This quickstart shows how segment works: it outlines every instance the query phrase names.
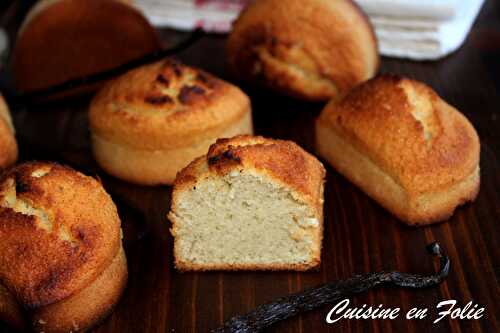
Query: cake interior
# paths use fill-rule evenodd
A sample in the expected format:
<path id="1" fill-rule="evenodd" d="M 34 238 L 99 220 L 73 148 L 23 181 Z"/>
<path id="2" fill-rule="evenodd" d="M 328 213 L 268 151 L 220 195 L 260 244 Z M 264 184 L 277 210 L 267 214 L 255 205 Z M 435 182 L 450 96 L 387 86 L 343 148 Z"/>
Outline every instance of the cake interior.
<path id="1" fill-rule="evenodd" d="M 201 179 L 188 190 L 180 192 L 175 209 L 170 216 L 174 222 L 173 233 L 175 237 L 174 248 L 177 268 L 185 269 L 306 269 L 319 263 L 322 225 L 310 207 L 301 201 L 287 188 L 273 181 L 269 177 L 244 170 L 231 172 L 225 176 Z"/>

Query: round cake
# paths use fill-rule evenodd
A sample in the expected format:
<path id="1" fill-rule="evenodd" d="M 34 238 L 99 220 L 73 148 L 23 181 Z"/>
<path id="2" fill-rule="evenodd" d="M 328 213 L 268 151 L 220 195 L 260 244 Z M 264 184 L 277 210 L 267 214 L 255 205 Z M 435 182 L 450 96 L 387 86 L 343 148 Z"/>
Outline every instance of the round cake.
<path id="1" fill-rule="evenodd" d="M 90 127 L 94 155 L 97 162 L 105 171 L 114 176 L 130 182 L 146 185 L 171 184 L 179 171 L 195 158 L 205 153 L 209 147 L 217 138 L 253 133 L 250 100 L 240 89 L 201 70 L 186 66 L 176 61 L 168 59 L 135 69 L 112 81 L 105 85 L 92 100 L 89 113 Z"/>
<path id="2" fill-rule="evenodd" d="M 236 78 L 259 84 L 286 95 L 306 100 L 323 101 L 344 94 L 357 84 L 374 76 L 379 66 L 377 42 L 371 25 L 364 13 L 350 0 L 291 0 L 287 1 L 277 0 L 256 0 L 249 5 L 235 22 L 227 43 L 227 57 L 229 65 Z"/>
<path id="3" fill-rule="evenodd" d="M 53 163 L 33 162 L 20 165 L 5 173 L 0 180 L 0 305 L 0 319 L 15 327 L 26 326 L 45 332 L 63 332 L 84 330 L 92 326 L 110 312 L 119 299 L 125 286 L 127 278 L 126 258 L 122 247 L 120 221 L 115 205 L 99 182 L 72 169 Z"/>
<path id="4" fill-rule="evenodd" d="M 155 30 L 141 13 L 125 1 L 111 0 L 87 0 L 83 1 L 61 0 L 41 0 L 34 5 L 26 17 L 18 33 L 12 57 L 12 67 L 16 86 L 20 91 L 27 92 L 45 88 L 76 78 L 113 68 L 161 48 L 160 40 Z"/>

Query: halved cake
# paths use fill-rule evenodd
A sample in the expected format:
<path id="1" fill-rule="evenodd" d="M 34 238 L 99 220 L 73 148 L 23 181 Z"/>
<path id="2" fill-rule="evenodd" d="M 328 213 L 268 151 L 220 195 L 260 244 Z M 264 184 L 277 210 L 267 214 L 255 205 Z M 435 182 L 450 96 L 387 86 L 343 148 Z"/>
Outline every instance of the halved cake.
<path id="1" fill-rule="evenodd" d="M 250 136 L 237 136 L 230 139 L 220 139 L 210 147 L 207 155 L 197 158 L 178 174 L 174 184 L 171 210 L 168 216 L 172 223 L 171 231 L 175 239 L 174 244 L 175 266 L 181 270 L 305 270 L 319 266 L 323 231 L 323 187 L 325 172 L 323 165 L 313 156 L 291 141 L 275 140 Z"/>

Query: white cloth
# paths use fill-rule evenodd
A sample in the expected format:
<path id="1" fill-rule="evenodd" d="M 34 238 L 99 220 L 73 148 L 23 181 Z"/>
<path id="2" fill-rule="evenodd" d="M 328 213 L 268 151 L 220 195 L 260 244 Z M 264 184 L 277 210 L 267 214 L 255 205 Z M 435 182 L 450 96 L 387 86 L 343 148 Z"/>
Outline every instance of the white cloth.
<path id="1" fill-rule="evenodd" d="M 457 50 L 463 43 L 482 5 L 485 0 L 417 0 L 422 4 L 418 8 L 416 0 L 357 0 L 368 14 L 378 37 L 380 51 L 382 55 L 422 60 L 432 60 L 441 58 Z M 375 2 L 381 6 L 376 7 Z"/>
<path id="2" fill-rule="evenodd" d="M 407 14 L 411 13 L 411 17 L 419 17 L 427 19 L 432 19 L 443 20 L 450 19 L 456 16 L 458 7 L 460 2 L 466 2 L 471 0 L 355 0 L 369 15 L 384 16 L 403 17 L 410 16 Z"/>
<path id="3" fill-rule="evenodd" d="M 441 58 L 456 50 L 464 41 L 481 7 L 484 0 L 355 0 L 369 16 L 378 37 L 380 51 L 382 55 L 422 60 L 429 60 Z M 183 30 L 191 30 L 197 27 L 202 27 L 205 31 L 222 33 L 230 31 L 232 22 L 249 0 L 135 0 L 134 3 L 141 8 L 153 24 L 160 27 L 171 27 Z M 282 1 L 286 6 L 286 0 Z"/>
<path id="4" fill-rule="evenodd" d="M 170 27 L 182 30 L 191 30 L 200 27 L 206 31 L 224 33 L 230 31 L 232 22 L 244 7 L 248 0 L 135 0 L 134 4 L 141 8 L 153 25 L 161 27 Z"/>

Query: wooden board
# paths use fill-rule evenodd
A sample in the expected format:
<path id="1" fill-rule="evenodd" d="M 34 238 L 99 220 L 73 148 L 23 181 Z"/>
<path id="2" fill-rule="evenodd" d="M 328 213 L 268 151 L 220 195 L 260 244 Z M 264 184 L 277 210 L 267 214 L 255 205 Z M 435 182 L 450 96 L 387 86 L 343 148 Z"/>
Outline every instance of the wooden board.
<path id="1" fill-rule="evenodd" d="M 70 164 L 88 174 L 99 174 L 118 205 L 125 230 L 125 247 L 129 264 L 130 278 L 126 292 L 113 314 L 97 328 L 96 332 L 205 332 L 220 325 L 231 316 L 249 311 L 257 305 L 306 288 L 358 274 L 382 270 L 396 270 L 414 272 L 432 272 L 437 266 L 423 251 L 427 243 L 437 239 L 451 257 L 452 268 L 448 279 L 438 287 L 425 290 L 378 289 L 352 299 L 353 304 L 392 307 L 401 307 L 403 313 L 413 307 L 429 308 L 429 317 L 422 320 L 406 320 L 402 314 L 397 320 L 343 320 L 335 324 L 326 325 L 325 318 L 330 308 L 326 306 L 308 314 L 299 316 L 272 327 L 269 332 L 492 332 L 500 332 L 500 252 L 498 248 L 500 233 L 500 2 L 490 0 L 485 6 L 465 46 L 455 54 L 441 61 L 421 63 L 383 58 L 381 71 L 405 75 L 428 83 L 445 99 L 464 113 L 475 126 L 481 139 L 481 190 L 476 202 L 459 209 L 449 221 L 435 226 L 415 229 L 404 226 L 331 168 L 327 167 L 328 172 L 325 197 L 326 226 L 321 269 L 317 272 L 295 273 L 240 272 L 178 273 L 173 269 L 172 242 L 166 217 L 170 202 L 170 187 L 136 187 L 107 176 L 96 168 L 90 154 L 86 114 L 88 98 L 18 111 L 14 115 L 23 160 L 51 159 Z M 323 105 L 302 103 L 261 91 L 246 90 L 252 98 L 256 134 L 293 140 L 313 152 L 313 122 Z M 178 56 L 182 61 L 205 69 L 223 78 L 227 78 L 223 56 L 224 36 L 207 36 Z M 480 320 L 444 320 L 434 325 L 437 303 L 454 298 L 462 306 L 471 300 L 486 308 L 486 315 Z M 173 41 L 185 37 L 182 33 L 162 31 L 163 37 Z"/>

